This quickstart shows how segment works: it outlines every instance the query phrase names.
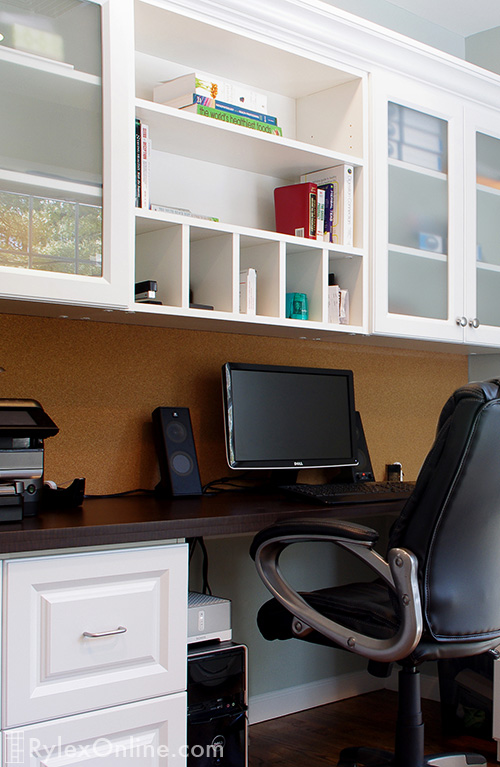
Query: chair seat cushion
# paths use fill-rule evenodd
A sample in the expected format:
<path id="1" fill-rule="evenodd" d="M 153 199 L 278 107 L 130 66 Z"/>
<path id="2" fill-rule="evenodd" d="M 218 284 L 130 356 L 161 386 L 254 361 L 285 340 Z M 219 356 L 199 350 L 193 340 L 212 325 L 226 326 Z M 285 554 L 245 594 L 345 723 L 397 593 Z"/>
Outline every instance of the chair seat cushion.
<path id="1" fill-rule="evenodd" d="M 389 590 L 382 581 L 362 582 L 308 592 L 300 592 L 307 603 L 322 615 L 348 628 L 378 639 L 384 639 L 392 637 L 398 629 L 398 621 L 390 595 Z M 257 620 L 262 635 L 269 640 L 280 639 L 285 640 L 295 636 L 292 630 L 293 616 L 280 604 L 275 599 L 271 599 L 260 608 Z M 330 641 L 315 631 L 303 638 L 318 644 L 337 646 L 335 642 Z"/>

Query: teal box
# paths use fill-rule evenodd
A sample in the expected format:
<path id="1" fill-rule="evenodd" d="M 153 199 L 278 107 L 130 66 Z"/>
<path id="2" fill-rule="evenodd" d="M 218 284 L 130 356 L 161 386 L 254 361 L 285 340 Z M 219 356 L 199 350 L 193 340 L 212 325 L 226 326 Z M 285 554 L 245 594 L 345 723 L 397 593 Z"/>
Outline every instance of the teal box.
<path id="1" fill-rule="evenodd" d="M 286 316 L 287 318 L 308 320 L 308 309 L 307 294 L 303 293 L 286 293 Z"/>

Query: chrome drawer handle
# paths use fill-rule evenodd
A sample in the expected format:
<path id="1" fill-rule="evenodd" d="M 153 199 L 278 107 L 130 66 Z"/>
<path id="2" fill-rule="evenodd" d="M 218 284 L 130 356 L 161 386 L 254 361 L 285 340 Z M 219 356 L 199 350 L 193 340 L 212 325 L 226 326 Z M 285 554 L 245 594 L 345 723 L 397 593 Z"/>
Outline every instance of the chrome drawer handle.
<path id="1" fill-rule="evenodd" d="M 90 632 L 84 631 L 82 636 L 89 638 L 96 638 L 116 635 L 125 633 L 127 631 L 127 627 L 119 626 L 117 629 L 108 631 L 100 632 Z"/>

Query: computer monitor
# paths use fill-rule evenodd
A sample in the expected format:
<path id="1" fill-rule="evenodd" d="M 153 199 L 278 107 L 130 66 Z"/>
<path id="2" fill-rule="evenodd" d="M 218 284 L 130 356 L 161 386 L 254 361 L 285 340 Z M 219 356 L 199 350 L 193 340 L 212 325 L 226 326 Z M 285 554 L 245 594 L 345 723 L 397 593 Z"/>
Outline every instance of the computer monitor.
<path id="1" fill-rule="evenodd" d="M 356 450 L 354 392 L 352 371 L 345 370 L 232 363 L 226 363 L 222 369 L 227 462 L 232 469 L 297 469 L 352 466 L 357 464 Z"/>

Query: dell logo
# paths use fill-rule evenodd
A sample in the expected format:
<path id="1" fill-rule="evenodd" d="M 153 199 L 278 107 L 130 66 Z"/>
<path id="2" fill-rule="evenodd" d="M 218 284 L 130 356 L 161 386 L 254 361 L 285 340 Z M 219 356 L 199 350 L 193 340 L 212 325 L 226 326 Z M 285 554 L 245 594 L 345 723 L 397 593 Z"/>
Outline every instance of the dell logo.
<path id="1" fill-rule="evenodd" d="M 302 461 L 294 461 L 294 466 L 302 466 L 304 465 Z"/>

